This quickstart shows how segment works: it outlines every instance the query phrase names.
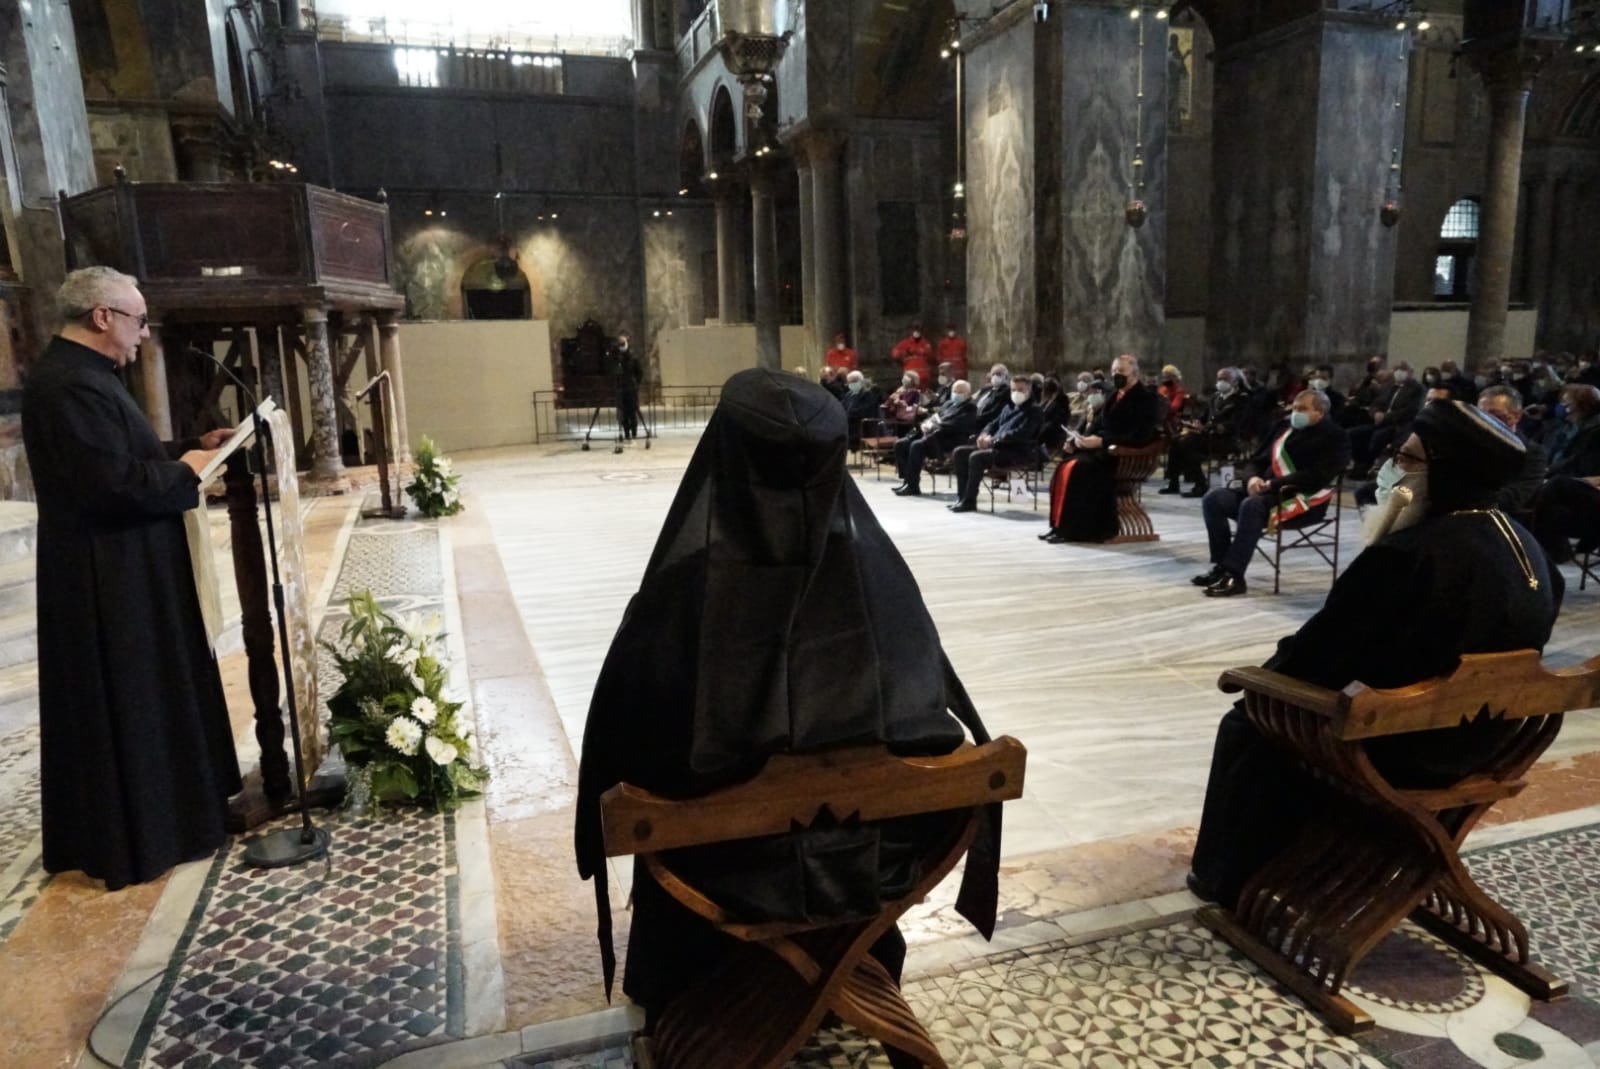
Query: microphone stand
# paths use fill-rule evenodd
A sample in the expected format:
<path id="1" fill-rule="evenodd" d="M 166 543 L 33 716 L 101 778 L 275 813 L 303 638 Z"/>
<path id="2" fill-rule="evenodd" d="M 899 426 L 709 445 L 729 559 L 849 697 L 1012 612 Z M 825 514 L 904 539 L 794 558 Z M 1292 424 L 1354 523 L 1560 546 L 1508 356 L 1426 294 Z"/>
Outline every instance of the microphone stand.
<path id="1" fill-rule="evenodd" d="M 299 828 L 285 828 L 260 837 L 248 844 L 243 854 L 246 864 L 267 868 L 288 866 L 320 857 L 327 853 L 331 839 L 327 830 L 312 823 L 303 761 L 298 713 L 285 611 L 286 599 L 281 579 L 267 475 L 265 425 L 254 393 L 235 372 L 213 354 L 191 346 L 187 352 L 209 361 L 237 386 L 251 403 L 255 438 L 253 449 L 256 456 L 262 502 L 264 510 L 272 575 L 272 588 L 288 711 L 301 824 Z"/>

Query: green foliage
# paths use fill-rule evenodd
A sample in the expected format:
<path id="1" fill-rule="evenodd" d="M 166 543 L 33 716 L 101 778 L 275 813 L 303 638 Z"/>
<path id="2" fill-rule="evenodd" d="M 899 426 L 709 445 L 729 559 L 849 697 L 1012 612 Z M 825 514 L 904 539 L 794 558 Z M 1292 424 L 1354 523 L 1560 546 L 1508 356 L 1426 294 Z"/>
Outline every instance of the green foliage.
<path id="1" fill-rule="evenodd" d="M 329 701 L 331 738 L 340 748 L 352 771 L 353 795 L 369 789 L 374 799 L 405 798 L 444 812 L 455 809 L 462 799 L 478 795 L 489 775 L 481 763 L 471 731 L 460 721 L 461 704 L 443 697 L 449 674 L 436 619 L 425 622 L 414 614 L 398 620 L 382 609 L 369 591 L 358 591 L 348 598 L 349 620 L 342 626 L 337 644 L 324 643 L 337 662 L 345 681 Z"/>
<path id="2" fill-rule="evenodd" d="M 453 472 L 453 465 L 449 458 L 440 455 L 435 444 L 424 434 L 421 444 L 414 454 L 414 478 L 405 490 L 421 513 L 431 518 L 453 515 L 463 510 L 457 483 L 461 477 Z"/>

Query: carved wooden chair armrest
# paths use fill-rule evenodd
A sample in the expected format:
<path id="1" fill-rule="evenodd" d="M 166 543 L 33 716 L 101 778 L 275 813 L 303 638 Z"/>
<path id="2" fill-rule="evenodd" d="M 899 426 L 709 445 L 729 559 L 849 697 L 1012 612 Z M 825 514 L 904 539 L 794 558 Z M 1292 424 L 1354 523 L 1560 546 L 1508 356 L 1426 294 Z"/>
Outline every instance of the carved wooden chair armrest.
<path id="1" fill-rule="evenodd" d="M 948 874 L 973 840 L 983 806 L 1021 797 L 1027 752 L 1016 739 L 1003 737 L 980 746 L 965 744 L 949 755 L 896 757 L 880 745 L 798 756 L 773 756 L 753 779 L 688 800 L 667 799 L 625 784 L 612 787 L 600 799 L 606 855 L 640 854 L 652 877 L 677 901 L 743 944 L 723 965 L 688 988 L 664 1010 L 653 1035 L 655 1053 L 663 1069 L 775 1069 L 784 1066 L 830 1011 L 886 1046 L 927 1066 L 944 1068 L 944 1061 L 885 968 L 867 952 L 907 908 L 921 900 Z M 876 821 L 947 811 L 960 816 L 948 841 L 936 844 L 925 854 L 921 878 L 906 896 L 882 903 L 875 917 L 812 924 L 764 921 L 736 916 L 678 876 L 659 856 L 662 851 L 787 833 L 795 826 L 811 826 L 825 808 L 840 820 Z"/>

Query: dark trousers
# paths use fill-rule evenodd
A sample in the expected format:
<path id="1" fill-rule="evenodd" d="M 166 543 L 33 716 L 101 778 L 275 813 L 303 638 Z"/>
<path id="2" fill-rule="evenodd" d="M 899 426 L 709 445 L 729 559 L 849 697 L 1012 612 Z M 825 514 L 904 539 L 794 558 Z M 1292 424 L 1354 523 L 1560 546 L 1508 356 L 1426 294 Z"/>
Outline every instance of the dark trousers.
<path id="1" fill-rule="evenodd" d="M 639 400 L 637 388 L 620 388 L 617 395 L 617 413 L 620 431 L 625 438 L 634 439 L 637 434 L 639 411 Z"/>
<path id="2" fill-rule="evenodd" d="M 1173 440 L 1170 446 L 1166 466 L 1167 483 L 1175 488 L 1179 486 L 1180 480 L 1187 479 L 1196 487 L 1206 484 L 1207 480 L 1204 470 L 1204 464 L 1209 454 L 1210 437 L 1203 433 L 1184 434 Z"/>
<path id="3" fill-rule="evenodd" d="M 1352 459 L 1357 469 L 1364 470 L 1372 468 L 1388 451 L 1402 442 L 1401 431 L 1409 435 L 1410 425 L 1400 426 L 1386 422 L 1350 429 L 1348 433 Z"/>
<path id="4" fill-rule="evenodd" d="M 961 446 L 954 451 L 952 465 L 955 478 L 959 503 L 971 506 L 976 504 L 976 497 L 985 472 L 996 463 L 995 458 L 996 451 L 992 449 L 979 449 L 974 446 Z"/>
<path id="5" fill-rule="evenodd" d="M 1266 526 L 1273 503 L 1271 495 L 1263 494 L 1252 496 L 1241 490 L 1229 488 L 1217 488 L 1206 493 L 1200 504 L 1208 535 L 1211 562 L 1221 566 L 1235 576 L 1243 577 Z M 1237 533 L 1230 532 L 1230 520 L 1237 523 Z"/>
<path id="6" fill-rule="evenodd" d="M 1573 559 L 1573 553 L 1569 539 L 1576 538 L 1582 546 L 1591 546 L 1600 542 L 1600 490 L 1582 480 L 1568 476 L 1557 476 L 1550 479 L 1539 491 L 1534 506 L 1533 533 L 1553 563 L 1564 563 Z"/>
<path id="7" fill-rule="evenodd" d="M 896 471 L 902 482 L 912 489 L 919 489 L 922 467 L 929 450 L 929 441 L 919 433 L 899 440 L 895 444 Z"/>

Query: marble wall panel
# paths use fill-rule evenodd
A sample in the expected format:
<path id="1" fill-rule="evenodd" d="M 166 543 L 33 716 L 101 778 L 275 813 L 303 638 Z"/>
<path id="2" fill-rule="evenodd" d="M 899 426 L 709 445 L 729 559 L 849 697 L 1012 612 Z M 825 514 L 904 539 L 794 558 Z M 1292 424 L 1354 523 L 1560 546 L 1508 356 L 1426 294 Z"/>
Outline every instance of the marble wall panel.
<path id="1" fill-rule="evenodd" d="M 854 56 L 852 45 L 852 5 L 830 0 L 809 0 L 805 5 L 806 42 L 804 54 L 806 67 L 806 88 L 809 117 L 814 124 L 822 125 L 851 113 L 850 93 Z"/>
<path id="2" fill-rule="evenodd" d="M 1309 27 L 1262 47 L 1240 47 L 1218 57 L 1215 72 L 1211 270 L 1207 341 L 1207 375 L 1220 365 L 1266 362 L 1271 355 L 1298 351 L 1302 345 L 1307 286 L 1313 168 L 1316 155 L 1316 102 L 1319 83 L 1320 34 Z"/>
<path id="3" fill-rule="evenodd" d="M 942 193 L 945 182 L 937 125 L 910 121 L 870 121 L 857 119 L 845 152 L 846 239 L 845 250 L 849 273 L 849 332 L 864 369 L 882 379 L 892 379 L 895 368 L 887 353 L 907 333 L 913 320 L 920 319 L 931 334 L 947 313 L 942 298 L 949 257 Z M 896 254 L 879 248 L 879 204 L 885 202 L 915 204 L 918 240 L 916 252 L 920 312 L 910 314 L 884 315 L 880 283 L 881 253 Z"/>
<path id="4" fill-rule="evenodd" d="M 122 166 L 132 182 L 171 182 L 179 180 L 169 119 L 165 110 L 97 105 L 89 109 L 89 129 L 94 152 L 97 184 L 104 185 L 114 181 L 115 167 Z"/>
<path id="5" fill-rule="evenodd" d="M 533 318 L 549 320 L 553 347 L 591 316 L 612 333 L 628 329 L 641 337 L 645 328 L 643 256 L 638 212 L 630 201 L 601 198 L 552 200 L 506 197 L 505 227 L 520 268 L 530 284 Z M 456 201 L 444 223 L 424 218 L 417 197 L 391 198 L 391 218 L 396 247 L 399 281 L 407 297 L 407 317 L 423 319 L 458 318 L 462 315 L 461 278 L 469 267 L 496 254 L 494 239 L 498 227 L 491 198 Z M 548 212 L 556 207 L 557 220 L 537 220 L 536 214 Z"/>
<path id="6" fill-rule="evenodd" d="M 673 216 L 657 218 L 647 213 L 642 221 L 644 262 L 644 336 L 641 347 L 646 350 L 648 367 L 658 367 L 659 340 L 663 331 L 704 324 L 705 292 L 701 264 L 706 253 L 715 253 L 715 211 L 709 204 L 675 208 Z"/>
<path id="7" fill-rule="evenodd" d="M 1392 156 L 1402 145 L 1408 64 L 1392 30 L 1329 20 L 1322 29 L 1318 131 L 1314 172 L 1306 322 L 1300 354 L 1336 362 L 1350 362 L 1387 349 L 1397 236 L 1379 220 Z"/>
<path id="8" fill-rule="evenodd" d="M 1165 311 L 1167 316 L 1204 316 L 1208 303 L 1211 230 L 1213 88 L 1212 39 L 1204 22 L 1196 18 L 1169 28 L 1168 73 L 1167 200 L 1167 261 Z"/>
<path id="9" fill-rule="evenodd" d="M 641 196 L 674 196 L 681 185 L 679 154 L 681 132 L 677 124 L 677 61 L 671 52 L 639 52 L 634 55 L 634 187 Z"/>
<path id="10" fill-rule="evenodd" d="M 547 97 L 432 96 L 401 89 L 331 90 L 325 99 L 335 185 L 357 189 L 396 188 L 497 190 L 622 194 L 634 191 L 634 121 L 632 104 Z"/>
<path id="11" fill-rule="evenodd" d="M 967 252 L 967 328 L 972 367 L 996 361 L 1024 364 L 1031 361 L 1037 298 L 1035 252 L 1035 30 L 1030 20 L 1016 21 L 973 46 L 965 62 L 965 109 Z"/>
<path id="12" fill-rule="evenodd" d="M 1058 315 L 1063 326 L 1059 363 L 1066 367 L 1102 366 L 1120 352 L 1134 352 L 1146 367 L 1159 367 L 1164 316 L 1166 205 L 1167 36 L 1158 20 L 1130 20 L 1125 9 L 1072 5 L 1058 12 L 1062 37 L 1061 140 L 1062 276 L 1058 308 L 1051 309 L 1041 294 L 1041 313 Z M 1135 162 L 1141 140 L 1144 176 L 1141 197 L 1149 213 L 1143 227 L 1128 227 L 1123 210 L 1135 190 Z M 1051 354 L 1038 354 L 1047 365 Z"/>

